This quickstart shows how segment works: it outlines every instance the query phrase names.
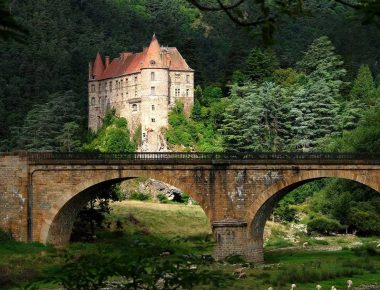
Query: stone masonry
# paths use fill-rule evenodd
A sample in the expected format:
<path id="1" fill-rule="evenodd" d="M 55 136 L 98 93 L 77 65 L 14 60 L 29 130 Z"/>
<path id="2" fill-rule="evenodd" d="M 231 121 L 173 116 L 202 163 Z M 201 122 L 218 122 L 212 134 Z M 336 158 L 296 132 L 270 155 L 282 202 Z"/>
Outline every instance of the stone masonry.
<path id="1" fill-rule="evenodd" d="M 113 184 L 136 177 L 152 178 L 174 186 L 187 193 L 200 204 L 211 223 L 217 244 L 214 253 L 215 258 L 220 259 L 232 254 L 239 254 L 252 261 L 263 262 L 263 231 L 267 220 L 274 207 L 281 198 L 296 187 L 313 180 L 328 177 L 337 177 L 356 181 L 366 185 L 380 193 L 380 160 L 280 160 L 219 160 L 165 159 L 128 160 L 98 159 L 80 159 L 76 158 L 58 159 L 43 157 L 50 156 L 37 153 L 0 154 L 0 226 L 3 230 L 11 232 L 16 239 L 23 241 L 27 240 L 62 245 L 68 243 L 74 221 L 79 211 L 97 190 L 105 184 Z"/>

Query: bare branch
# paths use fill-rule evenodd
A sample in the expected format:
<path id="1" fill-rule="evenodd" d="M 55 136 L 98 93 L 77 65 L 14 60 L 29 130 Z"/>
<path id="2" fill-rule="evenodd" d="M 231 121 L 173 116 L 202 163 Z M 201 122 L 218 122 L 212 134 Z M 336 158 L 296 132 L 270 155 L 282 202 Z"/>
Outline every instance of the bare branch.
<path id="1" fill-rule="evenodd" d="M 213 7 L 205 6 L 199 3 L 198 0 L 188 0 L 189 2 L 199 9 L 205 11 L 221 11 L 226 9 L 227 10 L 231 10 L 238 7 L 239 6 L 245 2 L 247 0 L 239 0 L 234 4 L 226 6 L 223 5 L 223 8 L 219 6 L 220 7 Z"/>

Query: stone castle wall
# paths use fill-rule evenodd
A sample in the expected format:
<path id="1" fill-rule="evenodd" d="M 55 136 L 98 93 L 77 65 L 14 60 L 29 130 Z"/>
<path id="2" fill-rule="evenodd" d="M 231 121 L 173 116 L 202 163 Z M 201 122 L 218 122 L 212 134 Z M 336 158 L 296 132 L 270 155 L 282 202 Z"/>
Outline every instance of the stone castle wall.
<path id="1" fill-rule="evenodd" d="M 184 105 L 185 114 L 190 115 L 194 100 L 194 73 L 191 71 L 172 71 L 162 68 L 146 68 L 137 73 L 110 79 L 96 81 L 96 80 L 89 81 L 89 129 L 96 131 L 101 127 L 103 119 L 107 111 L 113 108 L 116 110 L 116 115 L 127 119 L 129 128 L 132 136 L 141 124 L 141 135 L 142 145 L 140 149 L 143 151 L 166 151 L 166 146 L 163 134 L 163 129 L 168 127 L 168 114 L 177 101 L 181 101 Z"/>

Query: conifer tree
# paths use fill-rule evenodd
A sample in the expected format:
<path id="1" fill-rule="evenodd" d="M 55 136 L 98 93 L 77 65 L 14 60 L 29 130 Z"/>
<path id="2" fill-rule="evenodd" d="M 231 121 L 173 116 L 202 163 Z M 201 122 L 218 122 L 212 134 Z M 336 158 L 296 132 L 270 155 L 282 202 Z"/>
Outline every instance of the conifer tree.
<path id="1" fill-rule="evenodd" d="M 376 91 L 376 89 L 374 81 L 372 74 L 368 65 L 363 65 L 359 67 L 358 73 L 356 79 L 354 80 L 352 88 L 350 94 L 350 99 L 353 100 L 358 100 L 367 104 L 368 104 L 373 97 Z"/>
<path id="2" fill-rule="evenodd" d="M 274 52 L 270 50 L 263 50 L 259 48 L 255 48 L 250 52 L 246 61 L 244 73 L 250 80 L 256 82 L 260 82 L 270 77 L 273 72 L 279 67 L 279 63 L 276 56 Z"/>
<path id="3" fill-rule="evenodd" d="M 224 115 L 224 121 L 220 131 L 224 138 L 224 148 L 228 151 L 277 151 L 284 150 L 289 138 L 289 127 L 288 112 L 286 112 L 289 108 L 283 93 L 280 87 L 271 82 L 266 82 L 259 86 L 252 83 L 248 83 L 243 86 L 233 88 L 231 97 L 236 100 L 226 111 Z M 238 96 L 242 93 L 242 97 Z"/>

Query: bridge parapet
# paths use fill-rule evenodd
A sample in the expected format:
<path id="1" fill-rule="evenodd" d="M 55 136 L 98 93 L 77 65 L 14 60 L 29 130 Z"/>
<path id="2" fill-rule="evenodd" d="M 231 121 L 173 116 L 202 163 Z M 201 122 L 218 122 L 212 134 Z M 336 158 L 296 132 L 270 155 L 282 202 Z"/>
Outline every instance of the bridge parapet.
<path id="1" fill-rule="evenodd" d="M 93 164 L 106 163 L 145 163 L 186 164 L 192 164 L 196 163 L 201 164 L 278 164 L 380 164 L 380 153 L 321 153 L 279 152 L 275 153 L 245 152 L 238 153 L 222 152 L 153 152 L 131 153 L 96 153 L 48 152 L 28 152 L 26 153 L 18 153 L 25 155 L 30 163 L 35 164 L 55 164 L 68 162 Z"/>

